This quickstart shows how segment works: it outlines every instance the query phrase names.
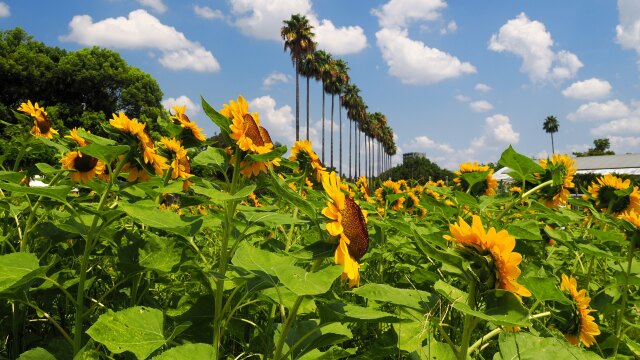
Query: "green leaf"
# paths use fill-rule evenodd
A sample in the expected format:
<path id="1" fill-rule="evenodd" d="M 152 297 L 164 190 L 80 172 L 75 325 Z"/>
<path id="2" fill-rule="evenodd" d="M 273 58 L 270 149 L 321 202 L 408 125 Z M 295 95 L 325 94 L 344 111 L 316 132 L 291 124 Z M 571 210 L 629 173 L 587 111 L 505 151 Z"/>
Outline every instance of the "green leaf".
<path id="1" fill-rule="evenodd" d="M 56 360 L 55 355 L 54 357 L 51 353 L 44 349 L 40 347 L 36 347 L 36 348 L 31 349 L 21 354 L 18 358 L 18 360 Z"/>
<path id="2" fill-rule="evenodd" d="M 278 157 L 280 157 L 287 151 L 287 147 L 285 146 L 280 146 L 267 153 L 261 154 L 249 154 L 245 157 L 255 162 L 263 162 L 270 161 Z"/>
<path id="3" fill-rule="evenodd" d="M 296 260 L 291 257 L 279 255 L 272 252 L 256 248 L 246 243 L 242 243 L 238 247 L 233 257 L 232 262 L 234 265 L 251 272 L 262 272 L 273 276 L 277 276 L 276 267 L 284 265 L 293 265 Z"/>
<path id="4" fill-rule="evenodd" d="M 84 139 L 91 143 L 97 144 L 105 146 L 115 145 L 116 141 L 96 135 L 90 133 L 80 128 L 79 127 L 76 131 L 79 136 Z"/>
<path id="5" fill-rule="evenodd" d="M 323 352 L 317 349 L 314 349 L 300 357 L 299 360 L 336 360 L 348 357 L 355 355 L 356 349 L 344 349 L 338 346 L 334 346 Z"/>
<path id="6" fill-rule="evenodd" d="M 105 314 L 101 315 L 95 323 L 86 331 L 92 339 L 104 345 L 112 352 L 118 354 L 128 351 L 133 353 L 139 359 L 145 359 L 156 350 L 165 344 L 165 339 L 163 334 L 164 326 L 164 321 L 163 314 L 161 310 L 151 308 L 136 306 L 116 312 L 109 310 Z"/>
<path id="7" fill-rule="evenodd" d="M 300 219 L 293 218 L 292 215 L 273 212 L 259 212 L 254 211 L 250 212 L 245 212 L 241 213 L 249 223 L 250 222 L 263 224 L 267 226 L 287 225 L 296 224 L 307 223 L 307 221 Z"/>
<path id="8" fill-rule="evenodd" d="M 468 184 L 469 184 L 469 187 L 473 188 L 475 184 L 477 184 L 486 180 L 489 173 L 489 170 L 485 171 L 479 172 L 481 171 L 466 172 L 461 174 L 461 178 Z"/>
<path id="9" fill-rule="evenodd" d="M 0 171 L 0 180 L 8 181 L 9 182 L 15 184 L 19 184 L 25 176 L 25 174 L 20 172 L 6 171 Z"/>
<path id="10" fill-rule="evenodd" d="M 513 332 L 501 332 L 499 339 L 500 356 L 504 359 L 535 360 L 549 360 L 570 359 L 593 360 L 601 358 L 596 354 L 571 345 L 563 339 L 538 337 L 525 332 L 511 333 Z"/>
<path id="11" fill-rule="evenodd" d="M 297 358 L 310 350 L 324 347 L 340 343 L 350 339 L 354 336 L 347 326 L 339 323 L 331 323 L 319 324 L 318 320 L 308 320 L 306 321 L 297 321 L 291 329 L 287 337 L 287 343 L 289 348 L 293 348 L 293 358 Z"/>
<path id="12" fill-rule="evenodd" d="M 542 302 L 547 301 L 553 301 L 566 304 L 568 305 L 572 303 L 559 289 L 559 283 L 555 278 L 543 277 L 532 277 L 520 278 L 518 281 L 524 285 L 536 298 L 538 300 Z"/>
<path id="13" fill-rule="evenodd" d="M 511 145 L 502 154 L 498 162 L 502 166 L 508 167 L 513 170 L 507 173 L 508 175 L 518 182 L 526 181 L 537 182 L 537 179 L 532 175 L 535 173 L 543 173 L 543 168 L 533 160 L 516 152 Z"/>
<path id="14" fill-rule="evenodd" d="M 29 253 L 11 253 L 4 255 L 0 255 L 0 292 L 10 288 L 15 285 L 18 284 L 31 273 L 39 268 L 39 264 L 36 255 Z"/>
<path id="15" fill-rule="evenodd" d="M 131 148 L 127 145 L 102 145 L 95 143 L 91 143 L 91 144 L 81 147 L 78 149 L 81 153 L 86 154 L 102 161 L 106 164 L 110 164 L 120 155 L 128 151 Z"/>
<path id="16" fill-rule="evenodd" d="M 229 129 L 230 123 L 231 125 L 231 120 L 221 114 L 214 109 L 205 101 L 203 97 L 201 97 L 202 105 L 204 111 L 207 116 L 220 128 L 221 132 L 228 134 L 230 130 Z"/>
<path id="17" fill-rule="evenodd" d="M 186 344 L 178 346 L 164 352 L 159 355 L 152 358 L 152 360 L 184 360 L 207 359 L 211 359 L 215 358 L 215 350 L 212 345 L 208 344 L 196 343 L 198 344 Z"/>
<path id="18" fill-rule="evenodd" d="M 398 318 L 392 314 L 384 311 L 373 309 L 373 308 L 347 304 L 340 302 L 335 302 L 326 304 L 317 302 L 317 305 L 323 322 L 343 322 L 347 321 L 354 322 L 397 322 Z"/>
<path id="19" fill-rule="evenodd" d="M 34 166 L 36 166 L 40 172 L 44 175 L 53 175 L 58 172 L 63 171 L 50 165 L 46 163 L 38 163 Z"/>
<path id="20" fill-rule="evenodd" d="M 539 226 L 536 220 L 532 219 L 527 219 L 529 220 L 515 221 L 507 226 L 506 229 L 510 235 L 514 236 L 516 239 L 535 240 L 542 240 L 542 235 L 541 237 Z"/>
<path id="21" fill-rule="evenodd" d="M 302 268 L 291 265 L 281 265 L 274 268 L 275 272 L 281 282 L 290 290 L 299 296 L 308 295 L 318 295 L 326 293 L 334 282 L 342 273 L 342 268 L 340 265 L 330 266 L 313 273 L 308 272 Z"/>
<path id="22" fill-rule="evenodd" d="M 171 211 L 163 211 L 157 208 L 155 204 L 147 201 L 141 201 L 136 203 L 130 203 L 122 202 L 118 203 L 121 209 L 140 223 L 151 227 L 165 230 L 177 234 L 185 236 L 193 236 L 199 229 L 202 224 L 202 220 L 198 219 L 187 221 L 183 220 L 178 214 Z"/>
<path id="23" fill-rule="evenodd" d="M 367 284 L 363 286 L 352 290 L 355 294 L 371 300 L 387 302 L 398 305 L 404 306 L 418 310 L 422 310 L 426 309 L 426 305 L 431 301 L 432 295 L 427 292 L 415 289 L 404 289 L 396 288 L 386 284 Z"/>
<path id="24" fill-rule="evenodd" d="M 199 186 L 191 186 L 191 189 L 197 194 L 203 195 L 216 202 L 226 201 L 246 198 L 249 194 L 255 190 L 256 186 L 255 184 L 250 184 L 241 189 L 232 195 L 227 192 L 222 191 L 215 189 L 210 188 L 206 188 Z"/>
<path id="25" fill-rule="evenodd" d="M 212 147 L 207 147 L 204 151 L 200 151 L 191 161 L 191 165 L 206 166 L 219 166 L 223 164 L 225 160 L 225 154 L 223 149 Z"/>
<path id="26" fill-rule="evenodd" d="M 144 248 L 138 250 L 139 254 L 139 264 L 148 269 L 156 270 L 162 272 L 168 272 L 181 261 L 181 253 L 180 249 L 176 249 L 176 245 L 175 241 L 166 237 L 158 236 L 148 232 L 145 237 L 147 241 Z"/>
<path id="27" fill-rule="evenodd" d="M 316 219 L 316 212 L 312 205 L 298 194 L 291 191 L 283 180 L 281 179 L 271 170 L 270 170 L 273 185 L 271 188 L 276 194 L 279 197 L 290 203 L 294 206 L 300 209 L 301 211 L 312 219 Z"/>
<path id="28" fill-rule="evenodd" d="M 15 193 L 23 193 L 33 195 L 42 196 L 61 201 L 65 203 L 67 195 L 71 192 L 71 186 L 66 186 L 60 185 L 54 186 L 38 187 L 34 187 L 20 186 L 16 184 L 0 182 L 0 189 L 11 191 Z"/>

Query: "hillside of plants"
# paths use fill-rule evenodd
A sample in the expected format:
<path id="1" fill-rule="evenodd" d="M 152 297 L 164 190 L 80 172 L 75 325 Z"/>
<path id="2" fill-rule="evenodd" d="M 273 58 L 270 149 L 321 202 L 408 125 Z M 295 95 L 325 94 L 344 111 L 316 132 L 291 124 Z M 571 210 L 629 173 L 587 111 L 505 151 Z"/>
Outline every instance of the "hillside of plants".
<path id="1" fill-rule="evenodd" d="M 387 165 L 394 146 L 366 145 L 355 182 L 327 167 L 318 155 L 319 146 L 306 140 L 275 146 L 268 130 L 240 93 L 235 99 L 201 98 L 202 110 L 222 135 L 215 145 L 208 142 L 200 127 L 187 116 L 185 106 L 174 106 L 168 114 L 114 105 L 110 113 L 95 111 L 90 126 L 79 120 L 84 112 L 67 113 L 37 102 L 47 96 L 24 94 L 4 103 L 2 153 L 0 182 L 0 358 L 17 359 L 598 359 L 633 359 L 640 356 L 640 189 L 634 181 L 608 174 L 578 188 L 583 197 L 574 197 L 576 164 L 568 154 L 557 154 L 537 162 L 509 147 L 502 152 L 498 165 L 511 168 L 512 185 L 501 192 L 489 166 L 463 162 L 448 181 L 437 177 L 419 180 L 371 176 L 374 165 Z"/>

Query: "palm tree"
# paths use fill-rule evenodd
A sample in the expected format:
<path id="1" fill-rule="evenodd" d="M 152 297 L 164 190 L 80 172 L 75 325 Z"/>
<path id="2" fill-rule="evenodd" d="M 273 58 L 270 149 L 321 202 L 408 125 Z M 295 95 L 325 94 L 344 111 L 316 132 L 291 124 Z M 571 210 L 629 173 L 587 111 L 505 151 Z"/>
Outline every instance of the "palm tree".
<path id="1" fill-rule="evenodd" d="M 552 154 L 554 154 L 555 153 L 553 136 L 554 133 L 558 132 L 559 127 L 559 123 L 556 117 L 552 115 L 549 115 L 545 120 L 543 124 L 543 130 L 547 133 L 551 135 L 552 149 Z"/>
<path id="2" fill-rule="evenodd" d="M 334 116 L 335 95 L 338 91 L 338 71 L 337 60 L 332 59 L 327 66 L 325 75 L 326 77 L 324 83 L 324 92 L 331 94 L 331 117 L 330 140 L 330 167 L 333 168 L 334 167 L 333 160 L 333 129 L 334 121 L 333 114 Z"/>
<path id="3" fill-rule="evenodd" d="M 322 155 L 321 159 L 324 166 L 325 163 L 325 83 L 329 77 L 329 65 L 333 60 L 330 54 L 323 50 L 319 50 L 314 53 L 314 55 L 316 62 L 316 76 L 321 80 L 322 84 Z"/>
<path id="4" fill-rule="evenodd" d="M 300 64 L 300 74 L 306 78 L 306 140 L 309 140 L 310 116 L 310 109 L 309 88 L 310 78 L 313 77 L 317 80 L 319 80 L 319 75 L 318 64 L 315 57 L 315 52 L 311 53 L 308 53 L 302 60 Z"/>
<path id="5" fill-rule="evenodd" d="M 349 160 L 348 164 L 349 170 L 349 178 L 352 179 L 352 171 L 351 167 L 352 159 L 352 134 L 351 121 L 356 121 L 358 117 L 358 113 L 360 105 L 362 100 L 359 94 L 360 90 L 357 85 L 350 83 L 345 86 L 341 100 L 342 106 L 346 109 L 347 113 L 347 117 L 349 122 Z"/>
<path id="6" fill-rule="evenodd" d="M 337 73 L 337 77 L 336 88 L 338 96 L 339 102 L 339 163 L 339 174 L 343 175 L 342 174 L 342 99 L 341 95 L 343 92 L 346 85 L 348 85 L 350 79 L 348 74 L 349 68 L 346 61 L 340 59 L 336 61 Z"/>
<path id="7" fill-rule="evenodd" d="M 313 29 L 305 15 L 297 14 L 293 14 L 289 20 L 283 20 L 284 25 L 281 29 L 281 36 L 284 41 L 284 51 L 290 51 L 292 61 L 295 67 L 296 77 L 296 141 L 299 140 L 299 70 L 301 60 L 306 54 L 315 51 L 315 43 L 313 40 L 314 34 L 312 30 Z"/>

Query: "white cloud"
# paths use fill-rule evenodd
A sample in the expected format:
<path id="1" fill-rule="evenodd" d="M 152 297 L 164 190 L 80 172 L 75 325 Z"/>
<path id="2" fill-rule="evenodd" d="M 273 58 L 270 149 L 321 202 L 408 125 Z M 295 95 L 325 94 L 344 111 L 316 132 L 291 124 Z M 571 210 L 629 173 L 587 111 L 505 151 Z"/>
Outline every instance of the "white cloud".
<path id="1" fill-rule="evenodd" d="M 532 82 L 541 82 L 567 79 L 575 76 L 577 72 L 583 65 L 576 55 L 565 50 L 555 52 L 551 49 L 554 43 L 550 34 L 546 29 L 544 24 L 538 21 L 531 21 L 524 12 L 503 25 L 497 34 L 493 34 L 489 43 L 489 49 L 498 52 L 510 52 L 522 58 L 523 62 L 520 70 L 527 74 Z"/>
<path id="2" fill-rule="evenodd" d="M 276 84 L 280 82 L 285 83 L 289 82 L 290 76 L 280 72 L 273 72 L 266 77 L 264 78 L 263 83 L 262 82 L 263 87 L 267 89 Z"/>
<path id="3" fill-rule="evenodd" d="M 379 8 L 372 10 L 372 14 L 378 17 L 379 27 L 386 28 L 392 28 L 396 29 L 405 28 L 413 21 L 431 21 L 440 18 L 440 11 L 448 5 L 442 0 L 391 0 Z"/>
<path id="4" fill-rule="evenodd" d="M 603 98 L 609 95 L 612 89 L 612 87 L 608 81 L 595 78 L 591 78 L 586 80 L 575 82 L 561 92 L 566 97 L 585 100 L 595 100 Z"/>
<path id="5" fill-rule="evenodd" d="M 276 109 L 276 101 L 268 95 L 251 100 L 248 105 L 251 112 L 255 111 L 259 113 L 261 126 L 268 130 L 274 144 L 277 141 L 285 145 L 292 145 L 295 141 L 295 120 L 292 109 L 288 104 Z"/>
<path id="6" fill-rule="evenodd" d="M 640 3 L 636 0 L 618 0 L 618 7 L 620 24 L 616 26 L 616 40 L 623 48 L 634 49 L 640 56 Z"/>
<path id="7" fill-rule="evenodd" d="M 162 24 L 159 20 L 144 10 L 140 9 L 129 13 L 128 18 L 123 17 L 109 18 L 95 22 L 89 15 L 78 15 L 73 17 L 69 24 L 70 34 L 60 37 L 60 41 L 69 41 L 88 46 L 100 46 L 123 49 L 156 49 L 161 51 L 162 55 L 159 61 L 165 67 L 176 70 L 187 69 L 202 72 L 214 72 L 219 71 L 220 67 L 213 54 L 198 43 L 188 40 L 183 33 L 178 31 L 173 27 Z"/>
<path id="8" fill-rule="evenodd" d="M 591 129 L 591 134 L 599 136 L 614 134 L 640 133 L 640 117 L 629 117 L 611 121 L 598 126 L 598 127 Z"/>
<path id="9" fill-rule="evenodd" d="M 478 100 L 480 101 L 474 101 L 469 104 L 470 109 L 475 112 L 485 112 L 489 111 L 493 109 L 493 105 L 487 101 L 483 100 Z"/>
<path id="10" fill-rule="evenodd" d="M 243 34 L 260 39 L 281 41 L 280 30 L 283 25 L 283 20 L 288 20 L 292 14 L 301 14 L 306 15 L 311 13 L 312 3 L 308 0 L 280 0 L 276 1 L 270 0 L 230 0 L 231 12 L 236 18 L 234 25 L 238 27 Z"/>
<path id="11" fill-rule="evenodd" d="M 614 136 L 610 136 L 609 138 L 612 150 L 617 154 L 634 153 L 638 153 L 638 149 L 640 148 L 640 137 L 632 137 Z"/>
<path id="12" fill-rule="evenodd" d="M 324 19 L 319 25 L 314 25 L 315 40 L 318 44 L 318 48 L 323 49 L 335 55 L 341 55 L 357 53 L 363 50 L 367 45 L 367 39 L 362 28 L 359 26 L 349 26 L 336 28 L 334 24 L 329 20 Z"/>
<path id="13" fill-rule="evenodd" d="M 440 34 L 443 35 L 447 34 L 448 33 L 453 33 L 457 31 L 457 23 L 454 21 L 452 20 L 446 25 L 447 26 L 440 29 Z"/>
<path id="14" fill-rule="evenodd" d="M 196 15 L 206 19 L 212 20 L 217 19 L 224 19 L 224 15 L 220 10 L 216 9 L 215 10 L 210 8 L 206 6 L 202 6 L 194 5 L 193 10 Z"/>
<path id="15" fill-rule="evenodd" d="M 169 98 L 162 100 L 161 104 L 165 107 L 164 108 L 173 113 L 172 107 L 178 105 L 176 106 L 181 106 L 186 105 L 186 109 L 185 114 L 193 121 L 195 116 L 201 112 L 201 107 L 193 102 L 190 98 L 185 95 L 182 95 L 176 98 Z"/>
<path id="16" fill-rule="evenodd" d="M 138 2 L 139 3 L 150 8 L 158 13 L 162 14 L 163 13 L 167 11 L 167 7 L 163 2 L 162 0 L 137 0 Z"/>
<path id="17" fill-rule="evenodd" d="M 608 119 L 618 118 L 627 116 L 629 113 L 629 108 L 622 102 L 618 99 L 602 103 L 592 102 L 582 105 L 574 112 L 567 115 L 567 118 L 572 121 L 584 120 L 589 121 L 594 121 Z"/>
<path id="18" fill-rule="evenodd" d="M 419 41 L 410 39 L 406 30 L 384 28 L 376 32 L 377 44 L 382 53 L 383 58 L 389 67 L 389 73 L 398 78 L 405 84 L 433 84 L 444 80 L 458 77 L 464 74 L 476 73 L 476 68 L 468 62 L 462 62 L 457 58 L 436 48 L 432 48 Z"/>
<path id="19" fill-rule="evenodd" d="M 5 17 L 9 17 L 10 15 L 10 9 L 9 5 L 4 2 L 0 2 L 0 18 Z"/>
<path id="20" fill-rule="evenodd" d="M 474 88 L 477 91 L 485 93 L 493 89 L 489 86 L 483 83 L 477 83 Z"/>
<path id="21" fill-rule="evenodd" d="M 460 94 L 459 94 L 455 96 L 455 99 L 460 102 L 469 102 L 470 100 L 471 99 L 467 96 Z"/>
<path id="22" fill-rule="evenodd" d="M 438 143 L 426 136 L 416 136 L 407 146 L 407 148 L 415 150 L 434 149 L 446 153 L 453 153 L 454 151 L 449 144 Z"/>
<path id="23" fill-rule="evenodd" d="M 519 141 L 519 133 L 513 130 L 509 117 L 502 114 L 497 114 L 486 118 L 483 132 L 481 136 L 472 140 L 470 148 L 465 151 L 466 153 L 473 154 L 482 152 L 486 152 L 487 149 L 498 149 L 507 144 L 517 144 Z"/>

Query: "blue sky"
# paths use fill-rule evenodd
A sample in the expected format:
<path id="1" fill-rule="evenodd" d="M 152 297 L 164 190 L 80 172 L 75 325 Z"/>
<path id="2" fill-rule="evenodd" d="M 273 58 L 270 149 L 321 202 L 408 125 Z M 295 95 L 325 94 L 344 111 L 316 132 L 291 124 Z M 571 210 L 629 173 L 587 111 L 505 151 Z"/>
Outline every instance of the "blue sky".
<path id="1" fill-rule="evenodd" d="M 242 94 L 275 140 L 290 146 L 294 141 L 295 81 L 293 65 L 278 36 L 282 21 L 294 13 L 306 14 L 314 25 L 320 47 L 349 62 L 351 81 L 359 87 L 370 112 L 384 112 L 397 137 L 398 162 L 402 152 L 421 151 L 441 166 L 451 169 L 466 161 L 495 162 L 510 143 L 517 151 L 532 157 L 546 157 L 551 151 L 550 136 L 541 129 L 547 115 L 557 116 L 561 126 L 554 136 L 556 152 L 585 151 L 596 138 L 609 138 L 615 153 L 640 153 L 640 0 L 495 1 L 397 0 L 373 1 L 349 0 L 180 0 L 60 0 L 0 1 L 0 28 L 4 30 L 20 26 L 45 44 L 72 50 L 94 45 L 118 50 L 126 61 L 156 77 L 164 93 L 164 105 L 188 104 L 188 113 L 210 136 L 217 131 L 200 109 L 200 95 L 216 108 Z M 320 152 L 321 124 L 321 92 L 319 83 L 311 82 L 311 136 L 316 152 Z M 301 134 L 305 130 L 304 100 L 301 104 Z M 346 169 L 348 137 L 344 134 L 344 164 Z M 334 162 L 337 166 L 338 138 L 336 125 Z M 329 162 L 329 135 L 327 131 L 326 158 Z M 305 100 L 304 83 L 301 79 L 301 99 Z M 327 97 L 327 127 L 330 108 Z"/>

